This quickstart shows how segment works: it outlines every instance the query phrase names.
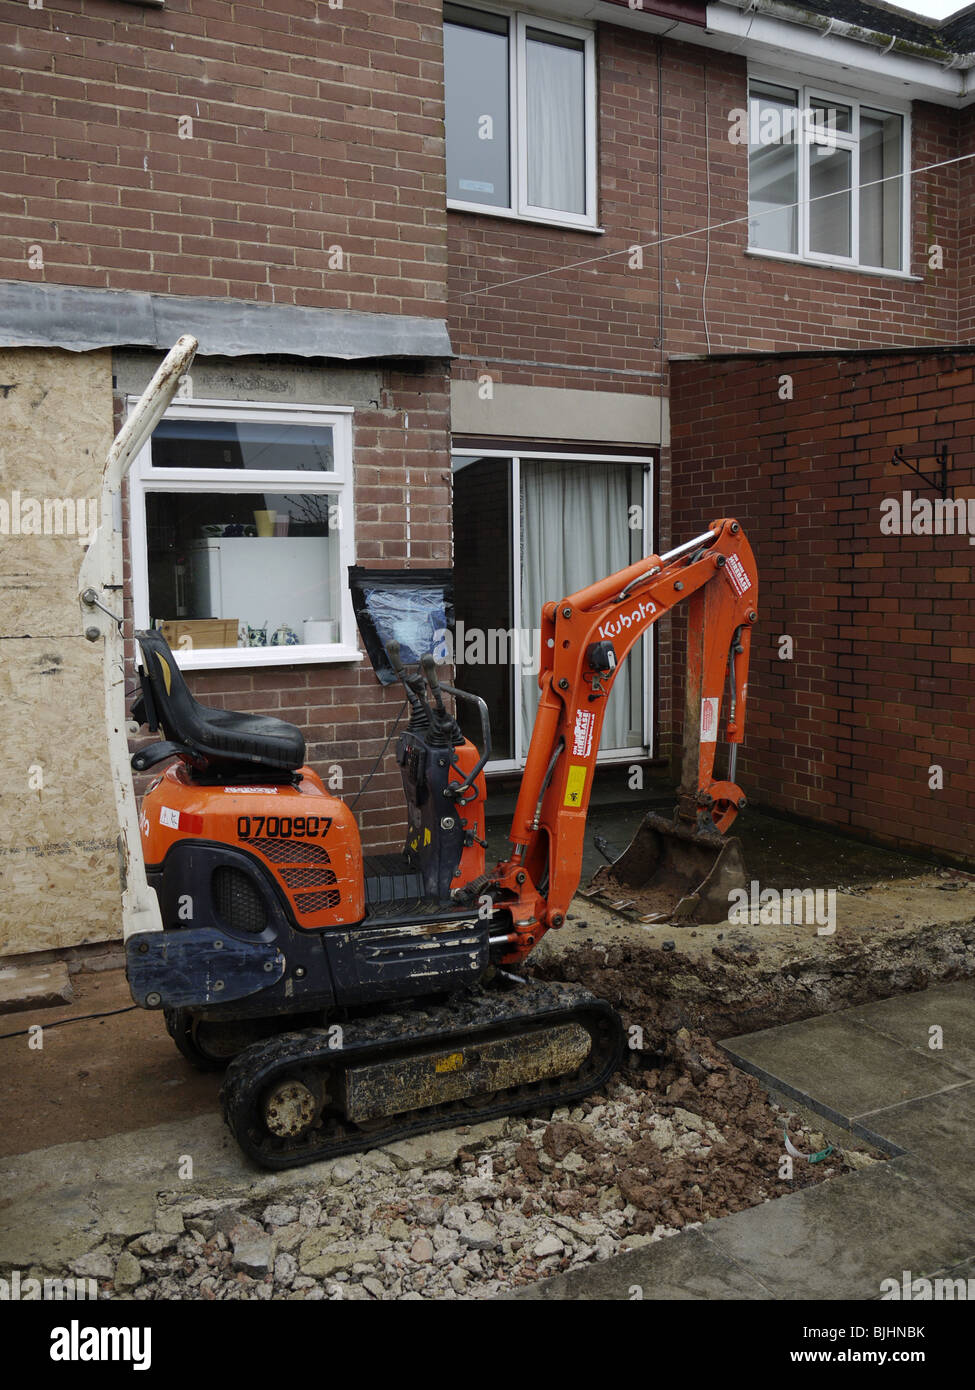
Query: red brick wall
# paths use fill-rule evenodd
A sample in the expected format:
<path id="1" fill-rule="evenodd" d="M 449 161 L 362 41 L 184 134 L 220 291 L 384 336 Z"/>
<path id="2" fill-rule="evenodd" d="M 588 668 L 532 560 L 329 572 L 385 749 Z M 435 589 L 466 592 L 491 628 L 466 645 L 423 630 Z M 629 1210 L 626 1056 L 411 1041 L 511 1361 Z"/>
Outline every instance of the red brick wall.
<path id="1" fill-rule="evenodd" d="M 215 0 L 169 0 L 162 10 L 99 0 L 49 0 L 34 10 L 24 0 L 0 3 L 0 41 L 6 53 L 0 79 L 2 227 L 0 278 L 436 316 L 443 314 L 445 249 L 440 0 L 392 0 L 369 14 L 353 3 L 336 9 L 306 0 L 264 0 L 247 5 Z M 329 247 L 339 245 L 348 259 L 344 269 L 329 268 Z M 28 248 L 36 244 L 43 250 L 44 270 L 29 269 Z M 180 118 L 192 118 L 192 138 L 179 138 Z"/>
<path id="2" fill-rule="evenodd" d="M 448 389 L 445 369 L 439 364 L 423 371 L 388 370 L 378 408 L 355 411 L 353 433 L 355 484 L 356 555 L 358 563 L 377 568 L 448 567 L 451 561 L 449 456 L 447 450 Z M 333 764 L 342 768 L 342 798 L 354 799 L 380 754 L 403 700 L 401 687 L 380 687 L 367 658 L 355 665 L 303 665 L 186 672 L 187 685 L 203 704 L 276 716 L 301 727 L 307 746 L 307 760 L 327 781 Z M 370 853 L 401 847 L 406 828 L 401 782 L 393 754 L 394 742 L 355 809 L 365 847 Z M 409 538 L 407 534 L 406 479 L 410 488 Z M 132 634 L 131 604 L 127 604 L 126 635 Z M 135 686 L 135 670 L 130 668 L 128 687 Z"/>
<path id="3" fill-rule="evenodd" d="M 936 496 L 906 469 L 893 466 L 890 458 L 898 444 L 909 454 L 948 441 L 955 497 L 975 497 L 975 350 L 747 359 L 676 363 L 672 369 L 674 533 L 691 535 L 705 521 L 724 515 L 739 517 L 756 551 L 760 580 L 759 623 L 753 637 L 747 738 L 738 777 L 752 801 L 846 828 L 899 846 L 935 849 L 960 859 L 975 860 L 975 781 L 970 760 L 975 734 L 975 554 L 966 535 L 883 535 L 880 502 L 909 490 L 915 498 Z M 794 639 L 794 660 L 779 660 L 778 638 L 785 633 Z M 928 768 L 943 767 L 944 790 L 929 790 Z M 779 400 L 779 377 L 793 378 L 794 400 Z M 675 669 L 681 671 L 680 639 L 675 644 Z"/>
<path id="4" fill-rule="evenodd" d="M 565 364 L 563 370 L 460 362 L 453 370 L 467 380 L 487 369 L 498 381 L 647 393 L 660 392 L 651 375 L 665 371 L 668 354 L 701 353 L 710 351 L 860 347 L 956 341 L 958 298 L 958 167 L 951 166 L 915 177 L 912 198 L 912 268 L 919 280 L 856 273 L 747 255 L 748 147 L 729 142 L 729 112 L 747 106 L 746 65 L 741 58 L 661 39 L 658 86 L 658 40 L 629 29 L 598 26 L 600 236 L 461 212 L 448 213 L 450 324 L 456 352 L 485 358 L 534 359 Z M 956 113 L 918 102 L 913 109 L 913 167 L 929 164 L 958 154 Z M 642 269 L 629 269 L 627 248 L 662 238 L 662 248 L 646 247 Z M 476 295 L 488 286 L 561 265 L 566 270 Z M 946 248 L 945 270 L 929 270 L 927 248 L 937 242 Z M 709 223 L 727 223 L 709 237 L 693 235 Z M 658 114 L 662 116 L 663 140 L 658 147 Z"/>

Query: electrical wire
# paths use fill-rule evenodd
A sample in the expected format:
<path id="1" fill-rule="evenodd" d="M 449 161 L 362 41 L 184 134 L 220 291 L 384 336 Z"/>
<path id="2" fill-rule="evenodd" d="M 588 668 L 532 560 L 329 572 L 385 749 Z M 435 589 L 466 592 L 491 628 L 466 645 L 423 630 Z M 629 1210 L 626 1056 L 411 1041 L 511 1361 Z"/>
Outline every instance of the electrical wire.
<path id="1" fill-rule="evenodd" d="M 834 197 L 848 196 L 850 189 L 841 189 L 832 192 L 777 206 L 759 214 L 749 213 L 650 241 L 639 246 L 640 250 L 649 250 L 667 243 L 702 235 L 753 220 L 757 218 L 803 207 Z M 469 299 L 537 279 L 600 263 L 631 254 L 637 246 L 629 245 L 615 252 L 611 252 L 499 282 L 462 294 L 461 299 Z M 975 158 L 975 151 L 967 154 L 939 161 L 857 185 L 859 190 L 878 186 L 884 183 L 911 177 Z"/>
<path id="2" fill-rule="evenodd" d="M 43 1031 L 67 1024 L 100 1019 L 126 1013 L 135 1010 L 138 1006 L 134 1004 L 122 1008 L 103 1012 L 57 1020 L 32 1026 L 33 1028 L 40 1027 Z M 4 1040 L 22 1036 L 27 1036 L 32 1032 L 30 1028 L 0 1035 L 0 1040 Z"/>
<path id="3" fill-rule="evenodd" d="M 356 795 L 348 804 L 350 810 L 354 808 L 364 793 L 384 758 L 390 743 L 399 726 L 407 707 L 408 700 L 404 700 L 395 722 L 375 763 Z"/>

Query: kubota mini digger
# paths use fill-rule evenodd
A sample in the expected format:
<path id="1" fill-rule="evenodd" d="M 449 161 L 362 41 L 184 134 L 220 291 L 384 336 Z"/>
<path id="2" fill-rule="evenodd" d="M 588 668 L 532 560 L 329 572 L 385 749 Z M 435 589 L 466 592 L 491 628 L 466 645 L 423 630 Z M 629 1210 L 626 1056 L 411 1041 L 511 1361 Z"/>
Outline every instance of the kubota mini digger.
<path id="1" fill-rule="evenodd" d="M 584 829 L 606 704 L 620 664 L 640 636 L 679 602 L 689 602 L 684 772 L 675 819 L 649 817 L 611 871 L 618 883 L 665 885 L 673 920 L 721 920 L 732 888 L 745 884 L 739 848 L 726 834 L 745 798 L 734 781 L 734 754 L 743 737 L 750 631 L 756 619 L 757 580 L 751 548 L 736 521 L 724 518 L 666 555 L 649 557 L 543 609 L 539 706 L 510 834 L 511 853 L 492 869 L 485 866 L 483 768 L 491 748 L 486 708 L 476 697 L 440 684 L 432 657 L 410 674 L 392 642 L 387 653 L 406 690 L 411 715 L 397 746 L 409 820 L 403 854 L 364 858 L 353 813 L 305 764 L 302 733 L 277 719 L 203 707 L 194 700 L 161 633 L 138 632 L 142 685 L 132 718 L 164 736 L 131 756 L 135 770 L 165 766 L 136 810 L 127 750 L 121 629 L 120 490 L 127 466 L 163 414 L 197 347 L 186 337 L 172 350 L 113 446 L 105 472 L 101 527 L 82 566 L 81 601 L 86 637 L 105 641 L 106 709 L 120 823 L 127 975 L 137 1005 L 162 1010 L 178 1048 L 199 1066 L 227 1066 L 221 1105 L 242 1150 L 263 1166 L 282 1169 L 438 1128 L 575 1100 L 607 1081 L 622 1057 L 622 1027 L 615 1011 L 580 987 L 525 981 L 512 972 L 550 928 L 560 928 L 580 878 Z M 478 705 L 484 737 L 479 753 L 444 705 L 443 694 Z M 725 684 L 730 684 L 724 730 L 731 749 L 728 780 L 714 780 L 714 765 Z"/>

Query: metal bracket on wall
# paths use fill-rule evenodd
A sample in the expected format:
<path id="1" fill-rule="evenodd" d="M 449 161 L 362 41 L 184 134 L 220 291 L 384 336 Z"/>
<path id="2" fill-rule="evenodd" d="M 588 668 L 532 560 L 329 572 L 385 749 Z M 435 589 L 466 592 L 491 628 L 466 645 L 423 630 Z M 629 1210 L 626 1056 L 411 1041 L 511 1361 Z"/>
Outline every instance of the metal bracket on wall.
<path id="1" fill-rule="evenodd" d="M 916 466 L 915 462 L 905 455 L 900 445 L 895 450 L 891 461 L 896 465 L 904 465 L 908 467 L 934 490 L 939 492 L 942 499 L 946 500 L 953 492 L 948 483 L 948 451 L 947 444 L 936 444 L 934 454 L 917 454 L 912 457 L 918 461 L 927 458 L 933 458 L 938 465 L 938 475 L 931 476 Z"/>

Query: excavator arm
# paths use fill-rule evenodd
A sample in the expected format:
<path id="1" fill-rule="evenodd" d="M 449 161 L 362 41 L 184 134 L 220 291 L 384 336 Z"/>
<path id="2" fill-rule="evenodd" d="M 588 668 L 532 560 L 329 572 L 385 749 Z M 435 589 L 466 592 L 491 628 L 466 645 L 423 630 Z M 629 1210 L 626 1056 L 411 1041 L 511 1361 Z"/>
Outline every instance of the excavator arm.
<path id="1" fill-rule="evenodd" d="M 713 521 L 708 531 L 662 556 L 650 556 L 543 609 L 539 705 L 510 835 L 514 851 L 491 875 L 495 903 L 512 911 L 509 964 L 524 958 L 547 928 L 560 926 L 580 881 L 584 834 L 606 704 L 623 662 L 638 639 L 677 604 L 688 601 L 687 666 L 682 773 L 674 821 L 662 829 L 686 844 L 718 847 L 746 798 L 734 780 L 737 747 L 744 735 L 751 625 L 757 620 L 757 575 L 753 552 L 738 522 L 729 518 Z M 716 743 L 721 732 L 730 747 L 727 778 L 715 779 Z M 632 846 L 613 867 L 623 872 L 645 857 L 640 830 Z"/>

